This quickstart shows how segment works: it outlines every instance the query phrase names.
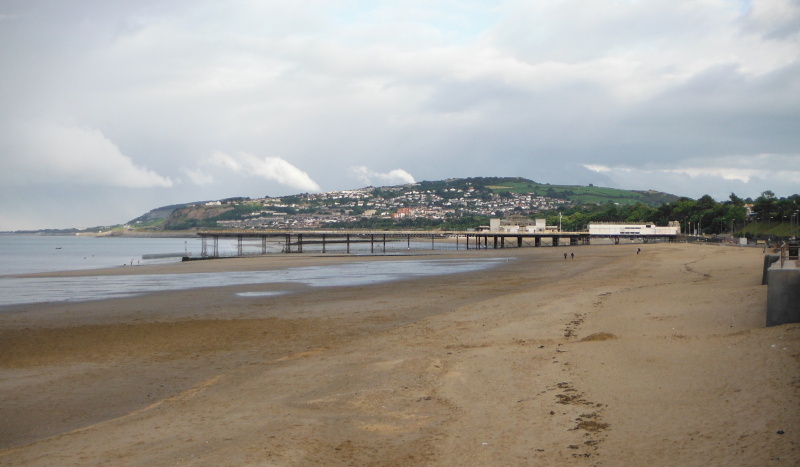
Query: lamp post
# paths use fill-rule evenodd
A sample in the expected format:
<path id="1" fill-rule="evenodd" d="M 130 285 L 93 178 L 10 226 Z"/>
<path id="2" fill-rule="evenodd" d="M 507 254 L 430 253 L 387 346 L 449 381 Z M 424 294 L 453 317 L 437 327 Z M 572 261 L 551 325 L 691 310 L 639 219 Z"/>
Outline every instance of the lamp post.
<path id="1" fill-rule="evenodd" d="M 781 224 L 780 226 L 782 231 L 785 216 L 784 215 L 782 212 L 781 217 Z"/>
<path id="2" fill-rule="evenodd" d="M 758 231 L 759 223 L 758 214 L 755 219 L 756 219 L 755 236 L 756 242 L 757 244 L 758 235 Z"/>
<path id="3" fill-rule="evenodd" d="M 795 218 L 795 229 L 794 234 L 795 240 L 797 237 L 798 226 L 799 228 L 800 226 L 800 210 L 797 211 L 796 210 L 794 214 Z"/>
<path id="4" fill-rule="evenodd" d="M 770 231 L 770 233 L 768 233 L 768 239 L 771 238 L 771 219 L 774 217 L 770 216 L 768 222 L 768 231 Z"/>

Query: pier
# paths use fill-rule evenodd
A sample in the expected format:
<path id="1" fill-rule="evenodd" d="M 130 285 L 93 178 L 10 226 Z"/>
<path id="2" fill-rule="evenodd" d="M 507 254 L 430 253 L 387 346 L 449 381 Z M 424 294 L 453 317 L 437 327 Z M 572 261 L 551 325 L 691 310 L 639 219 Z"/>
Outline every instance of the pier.
<path id="1" fill-rule="evenodd" d="M 376 248 L 385 253 L 387 243 L 405 242 L 409 250 L 413 239 L 416 242 L 430 242 L 430 250 L 436 249 L 436 241 L 447 241 L 457 249 L 471 250 L 534 247 L 546 246 L 548 242 L 552 246 L 566 246 L 589 245 L 591 236 L 588 232 L 494 232 L 488 231 L 478 232 L 456 231 L 391 231 L 345 230 L 220 230 L 218 231 L 198 231 L 197 235 L 201 238 L 202 246 L 201 257 L 219 257 L 219 239 L 237 239 L 237 256 L 244 256 L 244 240 L 260 241 L 261 254 L 267 254 L 269 243 L 280 243 L 283 253 L 304 253 L 304 248 L 312 245 L 321 247 L 321 253 L 328 253 L 331 245 L 345 245 L 344 251 L 349 255 L 354 245 L 370 245 L 369 252 L 374 255 Z M 645 242 L 649 239 L 641 236 L 612 236 L 603 235 L 596 238 L 609 238 L 615 243 L 619 243 L 620 238 L 638 238 Z M 675 236 L 662 236 L 668 241 L 673 241 Z"/>

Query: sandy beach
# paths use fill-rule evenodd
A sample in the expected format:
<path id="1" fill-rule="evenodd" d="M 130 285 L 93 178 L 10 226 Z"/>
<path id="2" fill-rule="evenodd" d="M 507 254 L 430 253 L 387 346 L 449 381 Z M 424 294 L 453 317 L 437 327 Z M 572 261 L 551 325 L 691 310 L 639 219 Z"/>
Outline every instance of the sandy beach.
<path id="1" fill-rule="evenodd" d="M 236 292 L 273 290 L 274 285 L 251 285 L 153 293 L 145 296 L 101 301 L 13 306 L 0 309 L 0 466 L 154 465 L 363 466 L 683 465 L 800 466 L 800 324 L 764 328 L 767 286 L 761 286 L 761 249 L 679 244 L 564 247 L 437 253 L 429 258 L 509 258 L 496 267 L 476 273 L 455 274 L 356 287 L 318 288 L 283 284 L 293 293 L 269 297 L 239 297 Z M 62 273 L 70 275 L 204 272 L 276 269 L 351 261 L 403 261 L 409 258 L 278 255 L 267 257 L 190 262 L 165 266 Z M 564 260 L 564 251 L 576 253 L 575 260 Z"/>

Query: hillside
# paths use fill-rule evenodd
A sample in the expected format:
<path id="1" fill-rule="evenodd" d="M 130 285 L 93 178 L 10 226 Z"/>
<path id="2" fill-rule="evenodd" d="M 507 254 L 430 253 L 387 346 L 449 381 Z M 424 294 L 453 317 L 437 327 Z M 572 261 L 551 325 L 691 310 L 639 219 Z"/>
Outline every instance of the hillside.
<path id="1" fill-rule="evenodd" d="M 638 191 L 601 187 L 596 187 L 592 185 L 586 186 L 554 185 L 538 183 L 523 179 L 512 180 L 501 182 L 502 183 L 486 186 L 495 192 L 500 193 L 506 191 L 518 193 L 531 193 L 537 196 L 544 196 L 572 201 L 576 204 L 604 204 L 609 202 L 619 204 L 631 204 L 642 203 L 652 207 L 656 207 L 666 203 L 673 202 L 679 199 L 677 196 L 657 191 Z"/>
<path id="2" fill-rule="evenodd" d="M 593 203 L 626 206 L 641 203 L 653 207 L 677 200 L 676 196 L 658 192 L 631 191 L 608 188 L 541 184 L 524 178 L 512 177 L 476 177 L 422 182 L 407 185 L 374 187 L 314 194 L 307 193 L 273 198 L 232 198 L 218 201 L 189 203 L 158 208 L 130 222 L 129 226 L 136 230 L 182 230 L 196 228 L 319 228 L 323 227 L 352 228 L 471 228 L 485 223 L 488 217 L 514 215 L 534 215 Z"/>

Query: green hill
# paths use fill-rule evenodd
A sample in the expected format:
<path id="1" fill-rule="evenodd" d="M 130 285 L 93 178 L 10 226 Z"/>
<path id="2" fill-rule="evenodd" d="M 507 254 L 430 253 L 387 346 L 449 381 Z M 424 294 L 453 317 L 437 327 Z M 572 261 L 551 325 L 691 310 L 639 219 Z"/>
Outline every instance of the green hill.
<path id="1" fill-rule="evenodd" d="M 625 205 L 640 203 L 655 207 L 678 200 L 678 196 L 656 191 L 643 191 L 625 190 L 612 188 L 589 186 L 555 185 L 538 183 L 524 179 L 500 179 L 498 184 L 487 185 L 488 188 L 497 193 L 507 192 L 524 193 L 530 193 L 535 195 L 568 200 L 578 204 L 585 204 L 589 203 L 602 204 L 610 202 Z"/>

